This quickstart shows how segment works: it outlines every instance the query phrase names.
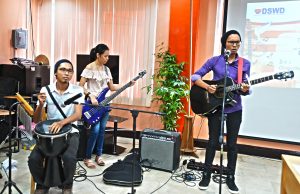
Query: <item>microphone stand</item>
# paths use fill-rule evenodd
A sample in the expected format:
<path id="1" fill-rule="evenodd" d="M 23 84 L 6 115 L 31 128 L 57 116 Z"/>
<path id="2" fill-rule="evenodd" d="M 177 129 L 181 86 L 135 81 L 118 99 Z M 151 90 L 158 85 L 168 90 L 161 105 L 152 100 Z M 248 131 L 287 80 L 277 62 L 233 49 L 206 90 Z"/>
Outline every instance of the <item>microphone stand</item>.
<path id="1" fill-rule="evenodd" d="M 221 120 L 221 124 L 219 140 L 220 146 L 220 166 L 219 183 L 219 194 L 223 193 L 222 192 L 222 184 L 223 166 L 223 161 L 224 139 L 224 124 L 226 120 L 227 116 L 224 111 L 225 111 L 225 105 L 227 92 L 226 94 L 227 79 L 228 63 L 228 57 L 229 57 L 226 53 L 225 55 L 225 70 L 224 79 L 223 94 L 222 105 Z"/>
<path id="2" fill-rule="evenodd" d="M 9 147 L 7 155 L 8 155 L 9 159 L 9 170 L 8 181 L 6 181 L 4 186 L 1 192 L 0 193 L 3 193 L 7 186 L 8 188 L 9 186 L 9 194 L 13 193 L 12 192 L 12 186 L 21 194 L 22 194 L 21 190 L 17 187 L 16 183 L 12 181 L 12 163 L 11 165 L 12 159 L 11 139 L 12 127 L 12 118 L 11 120 L 12 115 L 12 111 L 13 107 L 19 104 L 20 104 L 20 102 L 16 102 L 10 106 L 9 111 L 9 140 L 8 138 L 9 143 Z M 17 118 L 18 120 L 18 117 Z"/>
<path id="3" fill-rule="evenodd" d="M 137 191 L 134 188 L 134 182 L 135 164 L 135 157 L 136 159 L 135 153 L 135 149 L 136 131 L 136 120 L 140 112 L 143 113 L 154 114 L 162 116 L 166 115 L 164 114 L 166 113 L 157 112 L 153 112 L 141 110 L 131 109 L 123 108 L 108 106 L 98 105 L 94 105 L 86 103 L 82 103 L 72 102 L 72 104 L 78 104 L 86 106 L 97 107 L 108 107 L 114 109 L 123 110 L 131 112 L 133 120 L 133 141 L 132 146 L 133 154 L 132 171 L 132 179 L 131 188 L 131 192 L 127 194 L 133 194 Z"/>

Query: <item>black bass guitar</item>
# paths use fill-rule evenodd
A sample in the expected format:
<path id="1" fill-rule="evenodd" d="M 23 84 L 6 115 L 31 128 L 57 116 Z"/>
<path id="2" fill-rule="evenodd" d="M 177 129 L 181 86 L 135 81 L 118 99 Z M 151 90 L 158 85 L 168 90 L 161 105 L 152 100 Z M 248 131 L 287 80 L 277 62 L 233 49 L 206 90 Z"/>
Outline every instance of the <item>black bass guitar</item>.
<path id="1" fill-rule="evenodd" d="M 225 78 L 215 81 L 202 80 L 206 83 L 212 85 L 217 85 L 216 92 L 212 94 L 207 92 L 208 91 L 194 84 L 191 89 L 190 94 L 191 107 L 194 113 L 199 114 L 206 116 L 214 113 L 219 110 L 222 106 L 223 99 L 224 81 Z M 227 85 L 225 89 L 226 93 L 225 105 L 228 106 L 233 105 L 237 102 L 233 99 L 233 95 L 232 91 L 235 91 L 241 89 L 241 84 L 236 84 L 232 79 L 227 77 Z M 280 72 L 273 75 L 268 76 L 253 80 L 250 81 L 249 85 L 253 85 L 261 83 L 275 79 L 279 80 L 286 79 L 295 77 L 293 71 L 288 72 Z"/>

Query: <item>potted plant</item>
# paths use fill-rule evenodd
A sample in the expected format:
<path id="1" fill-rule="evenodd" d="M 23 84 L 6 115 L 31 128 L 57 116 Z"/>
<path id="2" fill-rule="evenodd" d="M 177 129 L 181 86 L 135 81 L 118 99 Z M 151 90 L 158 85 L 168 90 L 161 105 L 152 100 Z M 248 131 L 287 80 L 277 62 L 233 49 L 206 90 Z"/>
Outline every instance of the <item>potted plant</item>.
<path id="1" fill-rule="evenodd" d="M 167 114 L 161 119 L 164 125 L 165 130 L 176 131 L 177 125 L 177 121 L 180 117 L 180 113 L 185 113 L 182 100 L 188 97 L 189 93 L 188 79 L 182 75 L 184 68 L 185 62 L 177 63 L 176 55 L 171 53 L 168 49 L 164 49 L 163 47 L 160 47 L 159 51 L 155 54 L 156 60 L 159 64 L 159 68 L 155 69 L 155 74 L 150 78 L 154 81 L 154 85 L 147 86 L 147 92 L 149 93 L 153 87 L 154 99 L 153 97 L 152 101 L 157 101 L 161 103 L 159 107 L 159 111 Z"/>

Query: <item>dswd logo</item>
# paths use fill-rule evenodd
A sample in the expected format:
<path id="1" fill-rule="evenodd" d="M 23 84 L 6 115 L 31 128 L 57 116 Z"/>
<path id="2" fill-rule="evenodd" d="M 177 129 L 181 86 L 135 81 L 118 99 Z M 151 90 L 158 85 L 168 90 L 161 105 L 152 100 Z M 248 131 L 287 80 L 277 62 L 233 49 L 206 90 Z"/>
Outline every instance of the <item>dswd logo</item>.
<path id="1" fill-rule="evenodd" d="M 254 10 L 256 14 L 260 14 L 273 15 L 284 14 L 285 12 L 285 8 L 281 7 L 279 8 L 264 8 L 260 9 L 258 8 Z"/>

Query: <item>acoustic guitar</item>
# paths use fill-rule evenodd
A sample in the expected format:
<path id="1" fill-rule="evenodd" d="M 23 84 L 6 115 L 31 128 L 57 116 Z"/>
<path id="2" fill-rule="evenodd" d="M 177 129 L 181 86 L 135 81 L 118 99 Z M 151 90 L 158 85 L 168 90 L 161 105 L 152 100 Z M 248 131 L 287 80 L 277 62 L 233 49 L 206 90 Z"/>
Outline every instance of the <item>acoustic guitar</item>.
<path id="1" fill-rule="evenodd" d="M 210 85 L 217 85 L 216 92 L 212 94 L 203 88 L 196 85 L 193 85 L 191 89 L 190 94 L 191 107 L 194 113 L 203 115 L 207 116 L 216 112 L 221 109 L 223 101 L 224 80 L 225 78 L 216 81 L 202 80 Z M 225 99 L 225 106 L 232 106 L 236 103 L 233 97 L 233 93 L 231 92 L 241 89 L 241 84 L 236 84 L 231 78 L 227 77 L 227 83 L 225 89 L 226 94 Z M 285 80 L 289 78 L 294 78 L 294 74 L 293 70 L 288 72 L 280 72 L 273 75 L 268 76 L 253 80 L 247 83 L 250 85 L 254 85 L 275 79 L 280 80 Z"/>

